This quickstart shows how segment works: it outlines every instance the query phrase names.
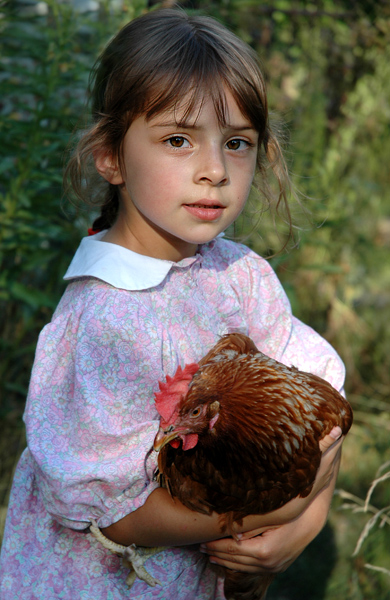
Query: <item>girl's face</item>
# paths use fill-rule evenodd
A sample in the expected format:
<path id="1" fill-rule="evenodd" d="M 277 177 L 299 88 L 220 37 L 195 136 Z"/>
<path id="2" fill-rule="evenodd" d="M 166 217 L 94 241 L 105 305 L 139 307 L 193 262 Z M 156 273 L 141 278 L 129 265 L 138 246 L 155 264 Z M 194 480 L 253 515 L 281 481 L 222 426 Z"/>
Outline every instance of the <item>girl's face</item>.
<path id="1" fill-rule="evenodd" d="M 111 165 L 108 158 L 96 160 L 97 168 L 111 183 L 121 186 L 121 207 L 117 221 L 105 236 L 105 240 L 122 245 L 138 253 L 162 259 L 177 261 L 194 255 L 199 244 L 208 242 L 224 230 L 236 219 L 243 209 L 248 196 L 255 171 L 257 157 L 258 133 L 241 113 L 232 95 L 226 90 L 227 109 L 226 114 L 227 123 L 223 128 L 219 123 L 212 100 L 205 98 L 203 106 L 194 110 L 182 127 L 177 125 L 184 110 L 168 111 L 160 114 L 148 121 L 142 116 L 133 121 L 124 139 L 123 154 L 123 170 Z"/>

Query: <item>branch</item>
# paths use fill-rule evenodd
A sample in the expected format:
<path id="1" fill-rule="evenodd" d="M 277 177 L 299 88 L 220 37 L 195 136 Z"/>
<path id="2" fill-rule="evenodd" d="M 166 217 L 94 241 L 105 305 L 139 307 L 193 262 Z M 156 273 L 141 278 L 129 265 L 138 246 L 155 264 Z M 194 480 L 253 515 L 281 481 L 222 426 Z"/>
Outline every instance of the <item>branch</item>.
<path id="1" fill-rule="evenodd" d="M 380 512 L 380 509 L 370 504 L 366 505 L 366 501 L 342 489 L 335 489 L 334 495 L 338 495 L 343 499 L 351 500 L 354 503 L 350 505 L 344 503 L 340 508 L 344 510 L 348 509 L 355 513 L 365 513 L 370 512 L 375 515 Z M 390 525 L 390 516 L 382 515 L 382 520 L 385 524 Z"/>
<path id="2" fill-rule="evenodd" d="M 364 566 L 369 569 L 384 573 L 390 576 L 390 570 L 386 569 L 386 568 L 373 565 L 366 563 Z"/>
<path id="3" fill-rule="evenodd" d="M 355 549 L 352 555 L 353 557 L 357 556 L 364 542 L 367 538 L 370 532 L 374 527 L 379 519 L 385 520 L 389 518 L 385 515 L 390 508 L 390 507 L 385 507 L 372 516 L 366 524 L 362 532 L 361 533 L 356 545 Z"/>
<path id="4" fill-rule="evenodd" d="M 375 489 L 378 484 L 379 483 L 385 480 L 390 478 L 390 471 L 379 477 L 373 481 L 367 494 L 366 498 L 365 507 L 365 511 L 367 506 L 369 506 L 370 501 L 373 493 Z M 383 464 L 382 467 L 384 466 Z"/>

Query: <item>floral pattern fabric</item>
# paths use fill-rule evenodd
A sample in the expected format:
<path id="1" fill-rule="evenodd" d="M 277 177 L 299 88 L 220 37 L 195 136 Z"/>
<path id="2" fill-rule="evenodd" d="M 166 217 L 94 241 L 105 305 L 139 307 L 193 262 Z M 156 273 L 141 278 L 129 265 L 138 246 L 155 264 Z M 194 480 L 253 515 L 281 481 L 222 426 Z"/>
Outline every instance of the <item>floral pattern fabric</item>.
<path id="1" fill-rule="evenodd" d="M 223 334 L 238 330 L 250 336 L 261 351 L 289 365 L 318 374 L 340 390 L 344 379 L 344 367 L 334 350 L 315 332 L 292 316 L 289 303 L 277 278 L 268 263 L 244 246 L 218 238 L 200 248 L 196 256 L 168 266 L 160 283 L 143 289 L 123 289 L 104 281 L 104 275 L 78 276 L 71 281 L 50 322 L 43 330 L 39 338 L 25 413 L 28 445 L 18 465 L 12 490 L 1 557 L 0 598 L 4 600 L 51 600 L 62 598 L 78 600 L 117 600 L 125 598 L 199 600 L 223 599 L 223 585 L 204 556 L 195 547 L 169 548 L 147 560 L 146 569 L 164 584 L 152 589 L 138 579 L 130 591 L 125 584 L 127 573 L 119 559 L 101 546 L 87 530 L 93 518 L 100 527 L 106 527 L 142 505 L 157 484 L 153 479 L 157 457 L 151 449 L 159 424 L 154 402 L 159 380 L 173 374 L 178 366 L 199 360 Z M 131 275 L 131 255 L 120 249 L 126 265 Z"/>

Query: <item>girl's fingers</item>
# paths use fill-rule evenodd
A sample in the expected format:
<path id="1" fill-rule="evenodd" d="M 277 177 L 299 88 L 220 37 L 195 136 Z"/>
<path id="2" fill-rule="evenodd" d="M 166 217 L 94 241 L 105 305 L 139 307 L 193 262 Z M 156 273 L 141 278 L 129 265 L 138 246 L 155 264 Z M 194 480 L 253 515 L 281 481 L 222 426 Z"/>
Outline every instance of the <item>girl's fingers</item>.
<path id="1" fill-rule="evenodd" d="M 268 556 L 266 547 L 262 549 L 259 545 L 259 539 L 246 541 L 245 543 L 237 543 L 232 539 L 228 539 L 218 541 L 218 549 L 212 542 L 201 546 L 201 551 L 209 555 L 210 562 L 238 571 L 251 572 L 262 572 L 266 573 L 283 571 L 291 563 L 285 559 L 274 564 L 270 557 Z"/>
<path id="2" fill-rule="evenodd" d="M 248 565 L 246 564 L 233 562 L 227 558 L 225 559 L 217 557 L 210 557 L 210 562 L 217 565 L 225 567 L 232 570 L 250 573 L 262 573 L 260 572 L 268 573 L 269 571 L 262 569 L 257 566 Z"/>
<path id="3" fill-rule="evenodd" d="M 208 555 L 211 563 L 231 569 L 239 571 L 252 572 L 259 572 L 260 570 L 258 562 L 252 556 L 237 554 L 231 545 L 231 552 L 216 551 L 201 545 L 201 551 Z M 266 572 L 265 568 L 263 572 Z"/>
<path id="4" fill-rule="evenodd" d="M 333 446 L 339 446 L 343 440 L 341 427 L 337 426 L 332 429 L 332 431 L 323 438 L 319 443 L 320 449 L 323 454 L 329 450 Z"/>
<path id="5" fill-rule="evenodd" d="M 242 542 L 237 542 L 232 538 L 224 538 L 219 540 L 200 545 L 200 551 L 209 555 L 209 556 L 234 563 L 248 565 L 258 565 L 260 556 L 262 552 L 260 548 L 267 544 L 258 536 L 257 538 L 253 538 Z"/>
<path id="6" fill-rule="evenodd" d="M 200 551 L 208 554 L 211 556 L 224 556 L 225 558 L 235 556 L 244 552 L 244 555 L 250 556 L 250 552 L 246 551 L 247 545 L 242 545 L 239 541 L 238 543 L 232 538 L 222 538 L 224 539 L 217 540 L 213 542 L 209 542 L 200 546 Z"/>

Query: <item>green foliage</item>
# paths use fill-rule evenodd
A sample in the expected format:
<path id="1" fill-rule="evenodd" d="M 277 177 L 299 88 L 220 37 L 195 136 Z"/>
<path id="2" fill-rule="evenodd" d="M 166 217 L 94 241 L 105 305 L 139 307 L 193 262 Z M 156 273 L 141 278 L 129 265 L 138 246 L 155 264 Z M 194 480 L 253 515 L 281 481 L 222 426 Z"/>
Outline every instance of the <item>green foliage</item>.
<path id="1" fill-rule="evenodd" d="M 389 598 L 390 577 L 384 572 L 367 569 L 366 563 L 389 568 L 388 521 L 381 528 L 379 519 L 364 539 L 357 555 L 352 557 L 359 535 L 370 517 L 389 506 L 389 479 L 378 482 L 371 500 L 371 508 L 364 513 L 364 497 L 381 464 L 390 460 L 388 440 L 390 425 L 390 174 L 387 164 L 390 153 L 390 7 L 387 2 L 334 0 L 311 2 L 304 0 L 192 0 L 181 4 L 190 12 L 211 14 L 229 26 L 258 51 L 267 73 L 270 106 L 286 123 L 283 133 L 289 143 L 286 155 L 291 168 L 294 186 L 301 192 L 301 203 L 292 202 L 298 248 L 270 259 L 289 294 L 295 314 L 324 335 L 337 349 L 347 365 L 346 391 L 354 407 L 355 425 L 346 441 L 340 484 L 351 496 L 338 499 L 330 521 L 334 532 L 328 528 L 302 556 L 299 563 L 271 589 L 270 598 L 315 598 L 348 600 Z M 8 3 L 0 19 L 0 78 L 2 85 L 0 167 L 0 316 L 2 363 L 0 367 L 1 410 L 14 453 L 21 445 L 19 417 L 22 411 L 38 333 L 50 317 L 64 288 L 62 277 L 91 218 L 62 198 L 62 170 L 72 130 L 84 125 L 85 95 L 89 70 L 101 48 L 120 25 L 146 10 L 146 0 L 100 1 L 97 12 L 77 14 L 68 2 L 47 1 L 48 13 L 41 16 L 17 10 L 18 4 Z M 257 252 L 270 256 L 285 242 L 286 230 L 281 222 L 276 235 L 272 216 L 267 211 L 258 218 L 260 199 L 253 193 L 247 214 L 239 222 L 236 229 Z M 8 488 L 12 464 L 0 480 L 0 493 Z M 327 561 L 318 568 L 325 551 Z"/>
<path id="2" fill-rule="evenodd" d="M 99 12 L 82 14 L 75 12 L 70 4 L 49 0 L 47 14 L 40 17 L 15 5 L 2 15 L 0 76 L 2 81 L 2 109 L 0 117 L 1 146 L 0 151 L 0 250 L 1 266 L 0 283 L 1 347 L 3 359 L 0 372 L 2 402 L 1 413 L 6 415 L 12 407 L 23 407 L 36 339 L 41 328 L 49 320 L 63 290 L 62 278 L 88 222 L 88 215 L 77 213 L 70 203 L 63 201 L 62 180 L 63 165 L 72 131 L 84 124 L 86 111 L 86 89 L 90 70 L 103 46 L 119 27 L 145 9 L 145 2 L 139 0 L 125 4 L 122 10 L 111 10 L 109 2 L 101 2 Z"/>

